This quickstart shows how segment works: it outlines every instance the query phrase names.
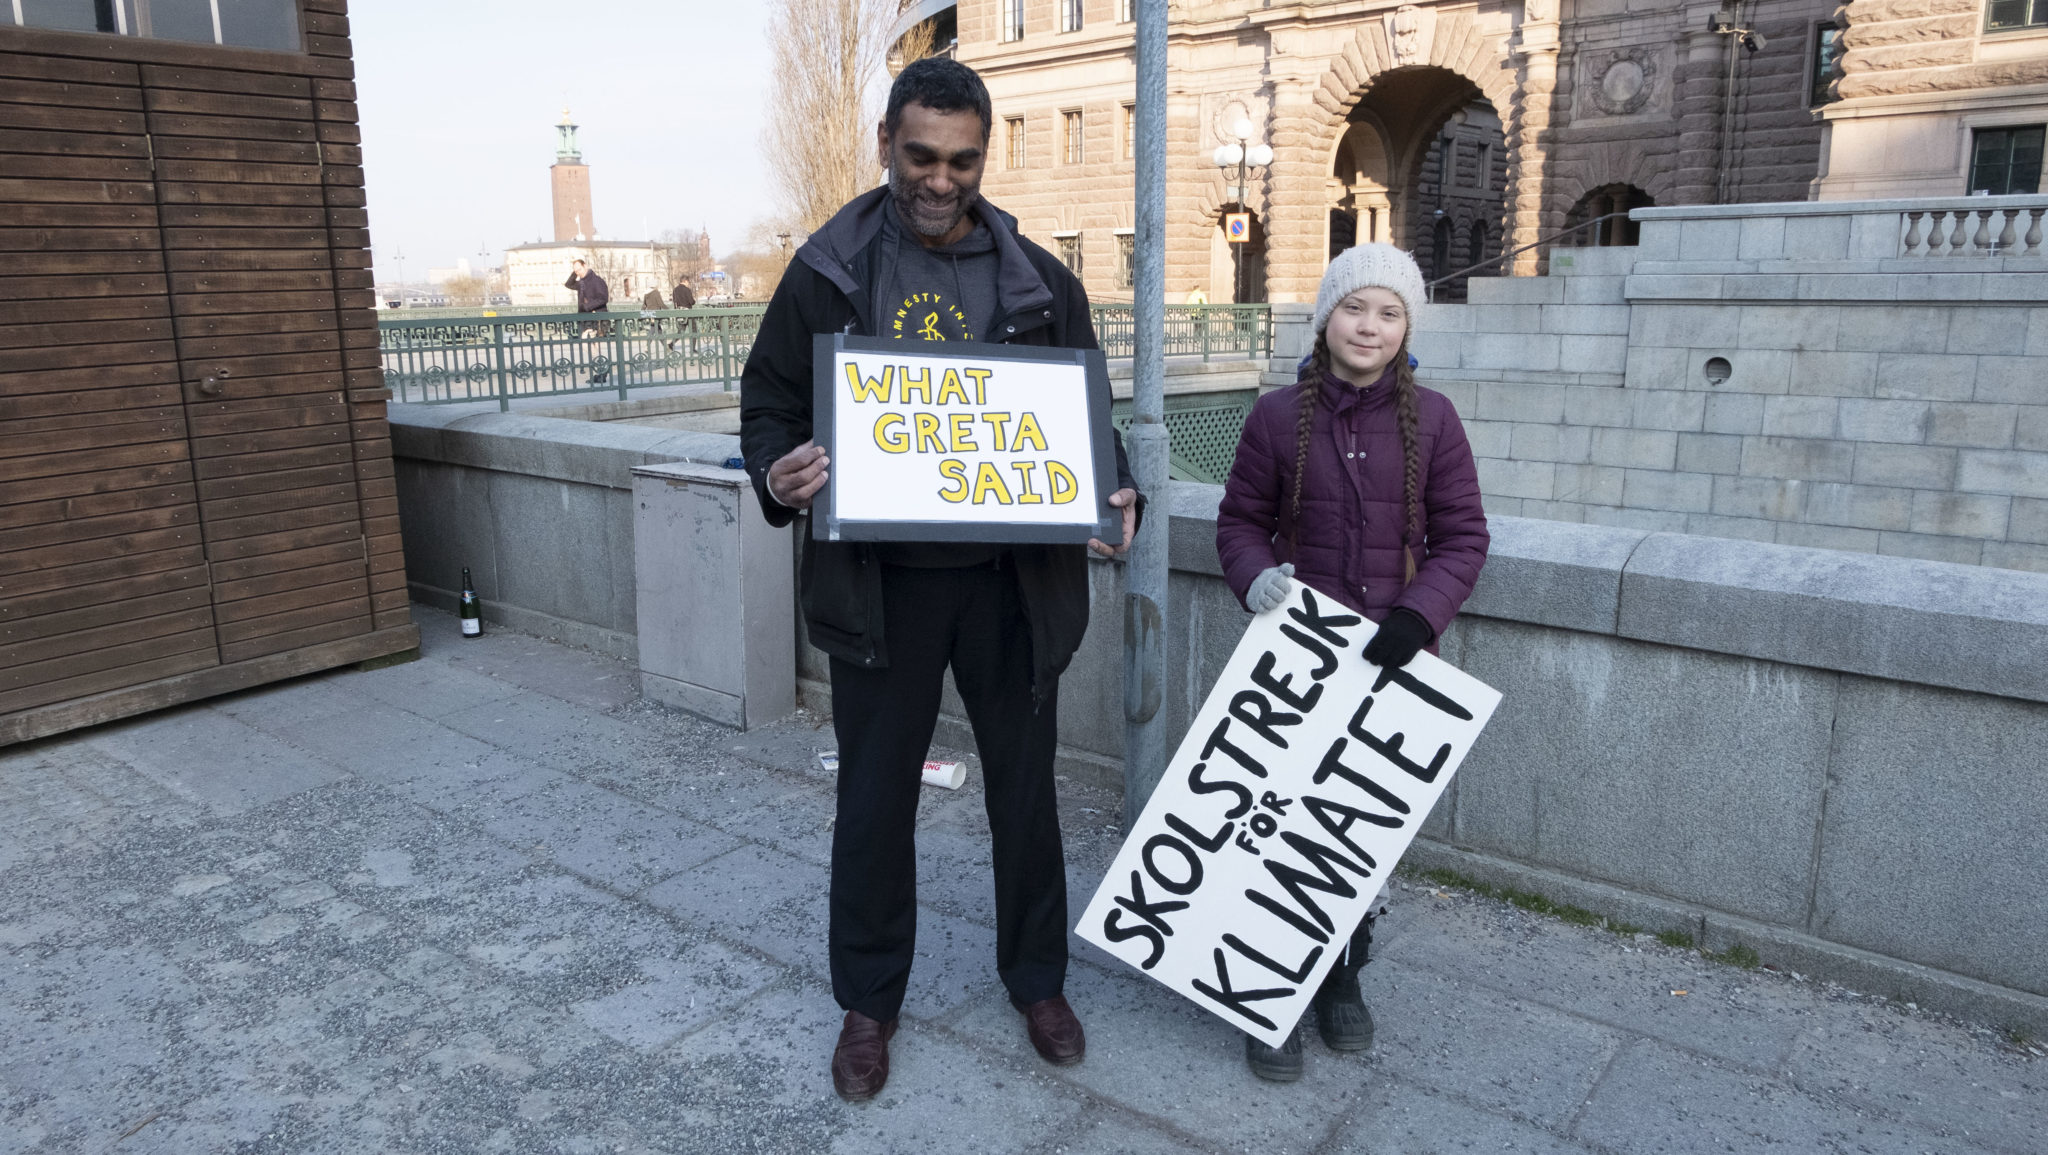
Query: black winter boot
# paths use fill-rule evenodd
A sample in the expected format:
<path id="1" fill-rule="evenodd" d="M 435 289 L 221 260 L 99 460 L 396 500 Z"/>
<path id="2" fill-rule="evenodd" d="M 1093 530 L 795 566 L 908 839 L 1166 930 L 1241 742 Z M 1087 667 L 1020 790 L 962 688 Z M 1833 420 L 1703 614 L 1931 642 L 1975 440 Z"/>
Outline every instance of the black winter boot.
<path id="1" fill-rule="evenodd" d="M 1346 957 L 1330 970 L 1312 1000 L 1319 1036 L 1332 1051 L 1355 1052 L 1370 1049 L 1374 1036 L 1374 1021 L 1364 1002 L 1358 979 L 1359 971 L 1369 959 L 1373 917 L 1368 915 L 1353 934 Z"/>
<path id="2" fill-rule="evenodd" d="M 1247 1064 L 1255 1075 L 1265 1080 L 1277 1082 L 1294 1082 L 1302 1077 L 1304 1066 L 1302 1031 L 1302 1023 L 1298 1020 L 1288 1037 L 1280 1048 L 1270 1047 L 1250 1035 L 1245 1035 Z"/>

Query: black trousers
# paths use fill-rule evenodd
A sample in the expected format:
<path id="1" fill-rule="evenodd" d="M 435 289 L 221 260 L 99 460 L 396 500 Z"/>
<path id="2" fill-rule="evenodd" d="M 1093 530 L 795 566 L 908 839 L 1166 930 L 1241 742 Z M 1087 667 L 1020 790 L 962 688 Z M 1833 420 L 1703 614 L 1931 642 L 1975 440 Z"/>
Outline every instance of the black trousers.
<path id="1" fill-rule="evenodd" d="M 842 1007 L 886 1022 L 898 1016 L 910 974 L 916 927 L 915 824 L 921 777 L 940 706 L 943 674 L 950 665 L 979 747 L 992 841 L 997 933 L 996 971 L 1015 1001 L 1025 1005 L 1062 993 L 1067 959 L 1067 912 L 1064 864 L 1052 771 L 1056 736 L 1056 696 L 1034 709 L 1031 695 L 1032 649 L 1014 574 L 1006 561 L 959 570 L 884 566 L 882 586 L 888 667 L 871 670 L 836 658 L 831 663 L 833 711 L 840 756 L 830 895 L 829 962 L 835 996 Z"/>

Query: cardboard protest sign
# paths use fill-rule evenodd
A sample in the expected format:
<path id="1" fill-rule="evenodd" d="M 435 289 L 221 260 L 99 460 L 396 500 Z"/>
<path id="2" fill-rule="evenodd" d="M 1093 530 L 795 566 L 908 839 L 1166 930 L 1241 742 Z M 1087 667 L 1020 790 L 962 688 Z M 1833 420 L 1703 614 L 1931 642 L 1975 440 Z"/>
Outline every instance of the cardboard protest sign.
<path id="1" fill-rule="evenodd" d="M 1077 933 L 1271 1046 L 1280 1046 L 1501 699 L 1498 692 L 1426 652 L 1401 670 L 1384 670 L 1360 657 L 1376 626 L 1345 607 L 1295 581 L 1283 607 L 1255 617 L 1081 919 Z"/>
<path id="2" fill-rule="evenodd" d="M 1094 536 L 1113 541 L 1121 536 L 1121 512 L 1106 503 L 1117 487 L 1106 363 L 1098 350 L 1051 349 L 977 343 L 889 340 L 836 335 L 816 337 L 813 436 L 831 457 L 830 481 L 813 503 L 814 535 L 826 540 L 1037 542 L 1085 542 Z"/>

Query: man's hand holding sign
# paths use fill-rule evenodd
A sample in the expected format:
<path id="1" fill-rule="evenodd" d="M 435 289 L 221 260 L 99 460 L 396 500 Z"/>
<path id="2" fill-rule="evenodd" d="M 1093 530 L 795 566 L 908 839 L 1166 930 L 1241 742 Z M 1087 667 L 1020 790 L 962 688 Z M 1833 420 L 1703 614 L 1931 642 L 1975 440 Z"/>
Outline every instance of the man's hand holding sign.
<path id="1" fill-rule="evenodd" d="M 1079 924 L 1080 935 L 1200 1004 L 1270 1046 L 1280 1046 L 1501 699 L 1496 691 L 1425 652 L 1403 665 L 1373 665 L 1363 655 L 1383 627 L 1284 575 L 1285 597 L 1253 620 Z"/>

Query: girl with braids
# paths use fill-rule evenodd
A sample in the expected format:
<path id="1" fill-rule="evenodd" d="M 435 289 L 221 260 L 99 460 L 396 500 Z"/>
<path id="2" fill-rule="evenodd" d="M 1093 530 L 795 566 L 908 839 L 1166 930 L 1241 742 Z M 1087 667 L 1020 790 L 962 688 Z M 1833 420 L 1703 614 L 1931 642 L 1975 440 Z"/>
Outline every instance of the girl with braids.
<path id="1" fill-rule="evenodd" d="M 1490 544 L 1472 453 L 1455 409 L 1443 395 L 1416 385 L 1407 346 L 1413 319 L 1425 301 L 1422 276 L 1412 257 L 1391 245 L 1354 246 L 1333 261 L 1322 282 L 1314 313 L 1315 345 L 1295 384 L 1260 397 L 1247 420 L 1218 513 L 1217 544 L 1225 578 L 1248 611 L 1265 613 L 1283 604 L 1290 576 L 1380 624 L 1363 659 L 1387 667 L 1404 666 L 1424 647 L 1431 649 L 1471 592 Z M 1357 1051 L 1370 1047 L 1374 1028 L 1359 987 L 1358 972 L 1367 960 L 1374 915 L 1367 915 L 1312 1001 L 1319 1035 L 1332 1050 Z M 1302 1071 L 1302 1030 L 1299 1024 L 1287 1043 L 1275 1050 L 1247 1036 L 1247 1061 L 1256 1075 L 1277 1081 L 1298 1080 Z"/>

